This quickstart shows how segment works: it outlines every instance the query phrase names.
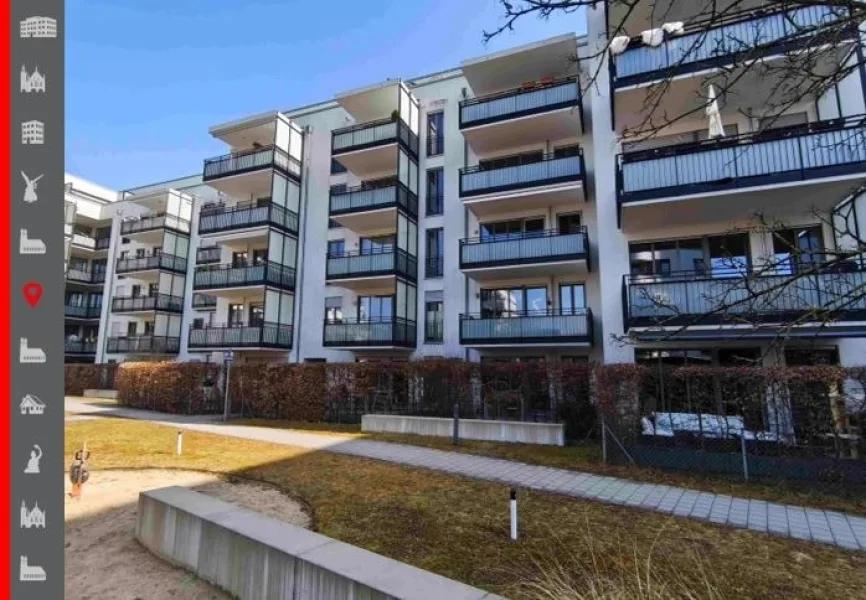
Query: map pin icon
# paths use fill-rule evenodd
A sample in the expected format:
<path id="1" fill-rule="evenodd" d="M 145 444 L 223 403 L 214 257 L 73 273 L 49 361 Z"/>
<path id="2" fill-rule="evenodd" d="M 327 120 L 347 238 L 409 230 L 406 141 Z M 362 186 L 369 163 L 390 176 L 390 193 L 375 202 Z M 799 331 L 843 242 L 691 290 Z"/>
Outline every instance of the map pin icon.
<path id="1" fill-rule="evenodd" d="M 32 309 L 39 303 L 43 290 L 41 285 L 36 282 L 28 282 L 23 287 L 22 291 L 25 299 Z"/>

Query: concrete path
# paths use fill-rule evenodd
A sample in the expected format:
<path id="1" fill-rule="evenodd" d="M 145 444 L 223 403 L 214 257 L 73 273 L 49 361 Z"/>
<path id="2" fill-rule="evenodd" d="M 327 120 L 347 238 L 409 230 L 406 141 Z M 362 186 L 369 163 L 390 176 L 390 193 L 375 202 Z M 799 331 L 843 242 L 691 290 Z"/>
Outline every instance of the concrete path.
<path id="1" fill-rule="evenodd" d="M 668 486 L 634 482 L 628 480 L 486 457 L 399 444 L 288 430 L 225 424 L 209 416 L 188 417 L 103 405 L 88 404 L 79 400 L 66 398 L 66 412 L 145 420 L 186 429 L 298 447 L 321 450 L 408 465 L 515 486 L 630 507 L 638 508 L 781 536 L 833 545 L 852 550 L 866 550 L 866 518 L 838 512 L 778 504 Z"/>

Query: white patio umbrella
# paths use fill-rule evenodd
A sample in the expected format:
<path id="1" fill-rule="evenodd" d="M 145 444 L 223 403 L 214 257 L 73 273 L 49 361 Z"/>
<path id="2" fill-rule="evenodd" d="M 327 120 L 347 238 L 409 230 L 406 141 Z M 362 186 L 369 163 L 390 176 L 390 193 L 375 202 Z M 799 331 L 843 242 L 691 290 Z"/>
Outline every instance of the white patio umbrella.
<path id="1" fill-rule="evenodd" d="M 708 101 L 705 112 L 709 120 L 709 138 L 715 138 L 725 137 L 725 133 L 716 93 L 714 85 L 710 84 L 708 87 Z"/>

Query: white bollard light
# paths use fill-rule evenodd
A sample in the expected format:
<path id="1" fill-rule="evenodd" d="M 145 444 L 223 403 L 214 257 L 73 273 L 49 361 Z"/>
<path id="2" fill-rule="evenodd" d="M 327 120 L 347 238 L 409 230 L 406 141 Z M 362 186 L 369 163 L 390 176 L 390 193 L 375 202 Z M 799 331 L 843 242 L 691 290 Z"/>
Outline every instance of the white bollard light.
<path id="1" fill-rule="evenodd" d="M 182 453 L 182 445 L 183 437 L 182 439 L 183 433 L 178 431 L 177 436 L 176 449 L 176 453 L 179 457 Z"/>
<path id="2" fill-rule="evenodd" d="M 517 499 L 516 490 L 512 489 L 510 491 L 510 513 L 511 529 L 510 534 L 511 536 L 511 540 L 517 540 L 518 536 L 517 521 Z"/>

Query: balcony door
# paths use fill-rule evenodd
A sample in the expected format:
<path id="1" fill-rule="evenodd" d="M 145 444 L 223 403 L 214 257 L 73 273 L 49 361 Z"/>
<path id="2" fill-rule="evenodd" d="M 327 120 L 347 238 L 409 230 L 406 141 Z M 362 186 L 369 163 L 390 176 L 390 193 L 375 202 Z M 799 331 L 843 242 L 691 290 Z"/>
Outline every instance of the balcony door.
<path id="1" fill-rule="evenodd" d="M 645 243 L 630 244 L 630 255 L 631 275 L 664 277 L 676 274 L 718 278 L 742 276 L 749 268 L 751 260 L 748 234 L 743 233 L 701 238 L 693 238 Z"/>
<path id="2" fill-rule="evenodd" d="M 253 250 L 252 265 L 257 266 L 262 265 L 266 263 L 268 259 L 268 249 L 259 249 L 257 250 Z"/>
<path id="3" fill-rule="evenodd" d="M 479 229 L 482 242 L 489 242 L 502 241 L 510 239 L 516 239 L 530 236 L 534 234 L 542 234 L 545 226 L 543 217 L 530 218 L 480 224 Z"/>
<path id="4" fill-rule="evenodd" d="M 557 215 L 557 225 L 558 233 L 561 235 L 575 234 L 581 232 L 581 215 L 578 213 L 573 213 L 569 214 L 563 214 Z"/>
<path id="5" fill-rule="evenodd" d="M 250 304 L 248 311 L 248 323 L 250 327 L 261 327 L 264 323 L 264 308 L 263 304 Z"/>
<path id="6" fill-rule="evenodd" d="M 585 288 L 583 284 L 560 284 L 560 303 L 559 307 L 561 314 L 566 315 L 579 314 L 586 306 Z"/>
<path id="7" fill-rule="evenodd" d="M 394 296 L 389 295 L 385 296 L 360 296 L 358 299 L 358 320 L 372 322 L 384 322 L 393 320 Z"/>
<path id="8" fill-rule="evenodd" d="M 360 239 L 360 244 L 361 254 L 373 254 L 388 253 L 393 251 L 395 243 L 395 234 L 390 234 L 388 235 L 369 237 L 364 237 Z"/>
<path id="9" fill-rule="evenodd" d="M 481 318 L 490 318 L 513 317 L 536 314 L 535 315 L 546 313 L 548 305 L 547 295 L 548 291 L 546 287 L 522 287 L 487 289 L 481 289 Z"/>
<path id="10" fill-rule="evenodd" d="M 244 305 L 242 304 L 230 304 L 228 308 L 228 326 L 233 327 L 238 327 L 243 325 Z"/>
<path id="11" fill-rule="evenodd" d="M 232 267 L 239 268 L 248 266 L 248 254 L 245 250 L 244 252 L 232 252 Z"/>
<path id="12" fill-rule="evenodd" d="M 784 275 L 792 275 L 798 272 L 811 270 L 822 262 L 825 249 L 821 227 L 817 226 L 782 230 L 773 232 L 774 269 L 777 274 Z"/>

